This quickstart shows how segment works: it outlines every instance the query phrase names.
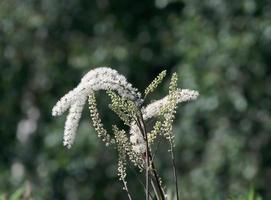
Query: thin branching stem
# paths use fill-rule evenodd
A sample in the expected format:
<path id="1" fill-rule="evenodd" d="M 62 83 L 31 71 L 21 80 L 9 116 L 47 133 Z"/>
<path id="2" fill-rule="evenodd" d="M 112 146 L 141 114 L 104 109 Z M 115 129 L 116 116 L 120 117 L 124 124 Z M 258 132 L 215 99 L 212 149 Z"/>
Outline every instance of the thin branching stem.
<path id="1" fill-rule="evenodd" d="M 128 187 L 126 182 L 122 177 L 122 181 L 124 185 L 124 189 L 127 193 L 128 199 L 131 200 L 132 200 Z"/>
<path id="2" fill-rule="evenodd" d="M 151 184 L 154 190 L 154 192 L 157 198 L 157 200 L 161 200 L 160 195 L 159 197 L 158 192 L 154 183 L 152 179 L 151 181 Z"/>
<path id="3" fill-rule="evenodd" d="M 135 176 L 138 181 L 143 188 L 145 192 L 145 189 L 146 191 L 144 183 L 140 180 L 138 173 L 131 167 L 129 163 L 127 164 L 130 169 L 131 169 L 132 173 L 134 173 Z M 154 198 L 150 192 L 149 195 L 150 193 L 150 198 L 153 200 L 154 200 Z M 157 199 L 158 199 L 158 198 L 156 195 Z"/>
<path id="4" fill-rule="evenodd" d="M 146 153 L 145 158 L 146 174 L 146 200 L 149 200 L 149 171 L 150 162 L 149 158 L 150 160 L 149 152 L 150 154 L 149 150 L 149 146 L 147 134 L 145 127 L 143 118 L 141 113 L 140 111 L 141 118 L 140 122 L 142 127 L 143 127 L 143 133 L 146 144 Z"/>
<path id="5" fill-rule="evenodd" d="M 151 165 L 151 171 L 156 183 L 160 194 L 161 199 L 163 200 L 167 199 L 166 198 L 166 196 L 159 179 L 154 162 L 153 161 L 152 154 L 151 156 L 149 145 L 147 149 L 147 150 L 149 158 Z M 137 124 L 144 139 L 144 140 L 146 139 L 145 134 L 146 136 L 148 135 L 143 133 L 147 133 L 146 130 L 146 126 L 144 121 L 143 116 L 141 111 L 139 111 L 139 116 L 136 121 L 136 125 Z M 156 197 L 159 199 L 160 199 L 160 198 Z"/>
<path id="6" fill-rule="evenodd" d="M 176 169 L 176 165 L 175 161 L 174 150 L 173 145 L 171 139 L 170 142 L 170 149 L 172 164 L 173 169 L 173 173 L 175 185 L 177 200 L 179 200 L 179 194 L 178 185 L 178 181 Z"/>
<path id="7" fill-rule="evenodd" d="M 157 184 L 160 195 L 162 199 L 163 200 L 165 200 L 165 192 L 164 192 L 159 180 L 159 178 L 156 171 L 155 164 L 154 164 L 148 143 L 147 137 L 146 126 L 143 117 L 142 112 L 138 112 L 140 113 L 138 121 L 140 122 L 139 125 L 140 125 L 139 127 L 142 133 L 143 137 L 146 141 L 146 153 L 149 158 L 149 165 L 151 162 L 151 167 L 152 173 Z"/>
<path id="8" fill-rule="evenodd" d="M 166 197 L 165 193 L 161 184 L 156 170 L 155 165 L 153 161 L 153 159 L 151 163 L 152 172 L 158 187 L 162 200 L 165 200 L 166 198 Z"/>
<path id="9" fill-rule="evenodd" d="M 135 120 L 137 125 L 139 128 L 143 138 L 145 138 L 143 132 L 144 132 L 142 127 L 139 121 L 141 120 L 139 119 L 137 119 Z M 152 186 L 154 190 L 156 197 L 158 200 L 161 199 L 157 192 L 157 191 L 153 182 L 153 180 L 151 180 L 152 184 Z"/>

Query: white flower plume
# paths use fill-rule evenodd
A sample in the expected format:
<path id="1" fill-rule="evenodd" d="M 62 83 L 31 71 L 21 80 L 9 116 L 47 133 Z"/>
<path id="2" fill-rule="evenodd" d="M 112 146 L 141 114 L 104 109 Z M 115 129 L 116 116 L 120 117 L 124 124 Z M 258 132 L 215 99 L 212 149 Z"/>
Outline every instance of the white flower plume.
<path id="1" fill-rule="evenodd" d="M 158 116 L 160 113 L 166 106 L 169 102 L 169 96 L 167 96 L 150 104 L 145 108 L 142 109 L 143 117 L 144 120 L 149 119 L 153 117 Z M 186 89 L 177 89 L 176 93 L 177 103 L 185 102 L 197 99 L 198 95 L 199 95 L 198 91 Z"/>
<path id="2" fill-rule="evenodd" d="M 64 139 L 63 144 L 69 148 L 70 148 L 74 141 L 79 122 L 84 105 L 86 101 L 86 97 L 82 97 L 82 98 L 77 100 L 74 104 L 72 104 L 69 110 L 69 114 L 68 115 L 65 123 L 64 134 Z"/>
<path id="3" fill-rule="evenodd" d="M 117 91 L 119 95 L 123 97 L 131 100 L 135 102 L 139 105 L 142 103 L 141 95 L 136 88 L 135 88 L 127 81 L 125 77 L 117 72 L 117 71 L 107 67 L 101 67 L 90 71 L 83 77 L 77 87 L 70 91 L 60 99 L 52 109 L 52 115 L 57 116 L 61 115 L 70 108 L 65 124 L 64 137 L 64 146 L 70 148 L 73 143 L 78 126 L 79 121 L 81 117 L 82 110 L 88 96 L 91 92 L 101 90 L 113 90 Z"/>
<path id="4" fill-rule="evenodd" d="M 130 99 L 137 102 L 139 104 L 142 102 L 141 95 L 136 88 L 133 88 L 131 84 L 128 82 L 124 76 L 119 74 L 117 71 L 110 68 L 105 67 L 101 67 L 90 71 L 83 77 L 77 87 L 72 90 L 62 97 L 55 105 L 52 110 L 52 116 L 62 115 L 79 97 L 84 96 L 88 96 L 92 91 L 103 90 L 116 90 L 121 97 L 125 98 Z"/>
<path id="5" fill-rule="evenodd" d="M 143 119 L 146 120 L 155 117 L 159 116 L 162 110 L 168 105 L 169 101 L 169 96 L 167 96 L 150 104 L 141 110 L 143 114 Z M 132 123 L 130 129 L 130 142 L 132 143 L 134 151 L 139 154 L 143 154 L 144 153 L 146 149 L 145 142 L 141 133 L 136 123 Z M 176 93 L 177 103 L 185 102 L 197 99 L 199 95 L 198 91 L 186 89 L 177 89 Z"/>

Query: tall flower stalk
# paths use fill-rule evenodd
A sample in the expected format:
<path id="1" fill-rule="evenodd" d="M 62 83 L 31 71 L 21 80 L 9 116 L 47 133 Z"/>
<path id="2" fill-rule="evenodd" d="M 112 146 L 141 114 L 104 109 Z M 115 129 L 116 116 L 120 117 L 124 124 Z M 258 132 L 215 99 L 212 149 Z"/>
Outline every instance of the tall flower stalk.
<path id="1" fill-rule="evenodd" d="M 82 78 L 79 84 L 60 99 L 52 109 L 52 115 L 57 116 L 62 115 L 65 111 L 69 109 L 69 113 L 65 123 L 63 145 L 70 149 L 74 141 L 84 105 L 88 101 L 91 119 L 93 126 L 99 137 L 108 146 L 115 146 L 118 153 L 118 173 L 119 178 L 123 183 L 123 188 L 127 193 L 128 199 L 132 199 L 132 195 L 129 191 L 128 187 L 126 168 L 127 162 L 129 162 L 141 172 L 145 171 L 145 196 L 146 200 L 155 195 L 158 200 L 163 200 L 167 199 L 166 193 L 157 169 L 155 165 L 153 146 L 163 138 L 169 141 L 169 147 L 170 157 L 172 161 L 173 172 L 177 199 L 179 199 L 178 182 L 174 152 L 175 143 L 172 129 L 178 103 L 196 100 L 199 94 L 196 90 L 182 89 L 177 87 L 178 78 L 176 72 L 172 76 L 169 88 L 169 94 L 165 97 L 161 99 L 144 106 L 147 96 L 151 94 L 161 83 L 166 75 L 166 71 L 161 72 L 149 85 L 145 90 L 143 99 L 141 93 L 128 82 L 124 76 L 120 74 L 115 70 L 105 67 L 101 67 L 90 71 Z M 129 127 L 130 131 L 121 130 L 115 125 L 112 126 L 112 135 L 104 127 L 97 108 L 95 92 L 99 90 L 106 90 L 111 100 L 109 108 L 118 115 L 125 125 Z M 150 131 L 146 124 L 150 120 L 155 120 L 154 125 Z"/>

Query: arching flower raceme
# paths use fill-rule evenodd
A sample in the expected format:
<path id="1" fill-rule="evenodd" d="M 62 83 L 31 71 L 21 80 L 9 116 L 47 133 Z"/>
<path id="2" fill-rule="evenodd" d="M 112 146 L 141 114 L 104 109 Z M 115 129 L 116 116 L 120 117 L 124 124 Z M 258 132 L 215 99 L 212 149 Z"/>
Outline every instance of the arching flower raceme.
<path id="1" fill-rule="evenodd" d="M 150 104 L 149 105 L 142 109 L 143 117 L 145 120 L 159 115 L 161 112 L 169 102 L 169 96 L 167 96 Z M 177 89 L 176 93 L 177 103 L 186 102 L 194 100 L 196 100 L 199 94 L 198 91 L 186 89 Z"/>
<path id="2" fill-rule="evenodd" d="M 143 119 L 146 120 L 155 117 L 159 116 L 165 107 L 170 103 L 169 100 L 169 96 L 167 96 L 150 104 L 141 110 L 143 114 Z M 133 149 L 136 153 L 141 154 L 145 153 L 146 148 L 144 139 L 136 123 L 132 123 L 130 129 L 130 141 L 133 145 Z M 177 101 L 176 102 L 178 103 L 190 101 L 197 99 L 199 95 L 198 91 L 186 89 L 177 89 L 176 93 L 174 95 Z"/>
<path id="3" fill-rule="evenodd" d="M 92 91 L 103 90 L 116 90 L 120 96 L 134 101 L 141 105 L 142 102 L 141 95 L 136 88 L 133 88 L 131 84 L 127 81 L 125 77 L 117 72 L 117 71 L 110 68 L 105 67 L 101 67 L 90 71 L 83 77 L 77 87 L 70 91 L 60 99 L 52 109 L 52 115 L 57 116 L 62 115 L 71 105 L 73 103 L 81 96 L 88 96 Z"/>
<path id="4" fill-rule="evenodd" d="M 69 110 L 69 113 L 66 120 L 65 124 L 64 133 L 63 144 L 69 148 L 70 148 L 74 141 L 79 122 L 84 105 L 86 101 L 86 97 L 82 97 L 82 98 L 76 100 L 75 103 L 72 104 Z"/>
<path id="5" fill-rule="evenodd" d="M 90 94 L 94 91 L 103 90 L 113 90 L 117 91 L 120 96 L 124 98 L 129 99 L 133 101 L 139 106 L 142 102 L 141 95 L 136 88 L 135 88 L 127 81 L 125 77 L 117 72 L 117 71 L 107 67 L 101 67 L 90 71 L 83 77 L 77 87 L 70 91 L 60 99 L 52 109 L 52 115 L 57 116 L 61 115 L 70 108 L 68 117 L 65 123 L 64 138 L 64 145 L 70 148 L 74 140 L 78 125 L 84 105 L 89 94 Z"/>

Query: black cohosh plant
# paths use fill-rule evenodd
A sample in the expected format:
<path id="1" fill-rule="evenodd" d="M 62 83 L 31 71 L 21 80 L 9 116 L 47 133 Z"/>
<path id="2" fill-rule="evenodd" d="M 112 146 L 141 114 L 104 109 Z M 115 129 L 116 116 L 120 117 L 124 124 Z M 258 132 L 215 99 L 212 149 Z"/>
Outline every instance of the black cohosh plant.
<path id="1" fill-rule="evenodd" d="M 143 96 L 131 84 L 127 82 L 126 78 L 115 70 L 105 67 L 101 67 L 90 71 L 83 77 L 77 87 L 70 91 L 59 100 L 52 110 L 52 116 L 60 115 L 69 109 L 69 113 L 65 122 L 64 139 L 64 146 L 70 148 L 73 144 L 84 104 L 88 101 L 92 124 L 99 137 L 108 146 L 114 146 L 118 152 L 118 174 L 119 178 L 123 183 L 123 188 L 127 193 L 129 199 L 133 199 L 129 191 L 126 179 L 126 170 L 127 162 L 131 162 L 133 166 L 141 172 L 145 171 L 145 181 L 144 186 L 146 199 L 167 199 L 167 194 L 158 173 L 154 160 L 155 157 L 154 146 L 158 141 L 158 136 L 163 137 L 168 141 L 170 157 L 172 161 L 173 173 L 176 189 L 176 198 L 179 199 L 178 188 L 178 183 L 175 166 L 174 147 L 174 136 L 172 132 L 173 123 L 178 103 L 194 100 L 198 97 L 199 93 L 197 91 L 185 89 L 178 89 L 177 84 L 178 78 L 176 73 L 173 74 L 169 85 L 169 94 L 165 97 L 161 99 L 144 106 L 146 97 L 153 92 L 162 81 L 166 75 L 166 71 L 161 72 L 151 83 L 146 89 Z M 113 134 L 109 134 L 107 130 L 105 129 L 99 114 L 95 97 L 95 91 L 105 90 L 111 101 L 109 106 L 112 111 L 115 112 L 125 125 L 129 126 L 130 130 L 128 133 L 114 125 L 112 127 Z M 154 126 L 149 132 L 146 125 L 150 119 L 155 120 Z"/>

